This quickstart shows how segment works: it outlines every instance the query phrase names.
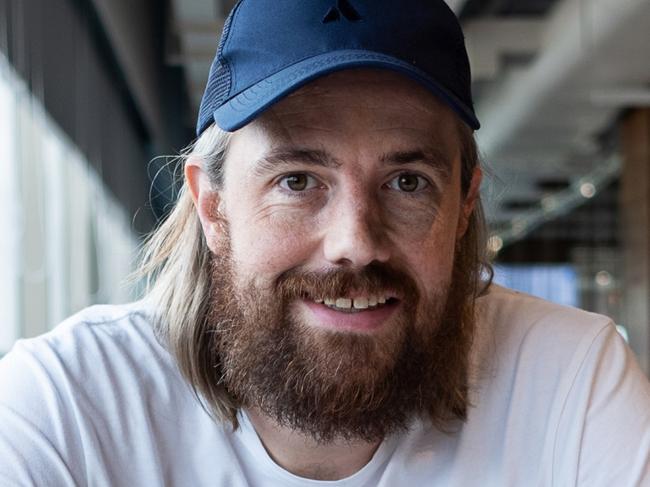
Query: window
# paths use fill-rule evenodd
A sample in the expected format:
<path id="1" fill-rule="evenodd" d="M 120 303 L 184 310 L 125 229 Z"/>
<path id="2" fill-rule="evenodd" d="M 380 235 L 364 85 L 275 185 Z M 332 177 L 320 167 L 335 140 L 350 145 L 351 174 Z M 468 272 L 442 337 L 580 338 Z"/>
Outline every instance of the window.
<path id="1" fill-rule="evenodd" d="M 50 118 L 19 77 L 14 73 L 6 59 L 0 54 L 0 241 L 0 355 L 8 351 L 16 339 L 43 333 L 77 310 L 94 303 L 124 302 L 132 298 L 132 291 L 122 282 L 132 269 L 138 242 L 131 228 L 131 219 L 107 188 L 84 156 Z"/>
<path id="2" fill-rule="evenodd" d="M 577 271 L 570 265 L 537 265 L 507 265 L 499 264 L 494 267 L 495 273 L 494 282 L 498 284 L 561 304 L 575 307 L 579 306 L 579 285 Z"/>

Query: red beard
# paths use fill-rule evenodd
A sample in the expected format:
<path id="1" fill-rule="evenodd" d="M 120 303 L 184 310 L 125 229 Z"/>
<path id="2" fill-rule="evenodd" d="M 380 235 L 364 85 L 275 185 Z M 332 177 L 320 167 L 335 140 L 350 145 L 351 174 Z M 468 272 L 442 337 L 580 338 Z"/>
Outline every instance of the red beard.
<path id="1" fill-rule="evenodd" d="M 375 441 L 393 433 L 406 429 L 415 416 L 426 416 L 438 425 L 465 416 L 467 390 L 467 362 L 474 320 L 467 320 L 469 299 L 457 270 L 435 295 L 421 297 L 413 280 L 405 272 L 385 264 L 372 264 L 358 271 L 341 268 L 324 273 L 304 272 L 297 268 L 285 273 L 269 288 L 260 288 L 251 281 L 242 288 L 237 286 L 230 253 L 227 248 L 213 258 L 211 301 L 208 319 L 215 336 L 215 367 L 223 385 L 237 407 L 255 408 L 282 426 L 297 430 L 323 443 L 335 439 Z M 328 330 L 301 322 L 294 311 L 297 300 L 321 296 L 345 296 L 351 288 L 362 294 L 379 295 L 387 289 L 397 290 L 403 298 L 387 326 L 370 334 Z"/>

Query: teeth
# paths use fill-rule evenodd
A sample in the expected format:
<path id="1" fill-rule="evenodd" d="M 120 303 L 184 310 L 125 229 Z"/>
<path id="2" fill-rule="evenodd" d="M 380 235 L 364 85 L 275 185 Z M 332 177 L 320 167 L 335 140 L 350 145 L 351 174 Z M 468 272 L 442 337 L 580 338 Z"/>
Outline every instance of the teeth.
<path id="1" fill-rule="evenodd" d="M 370 297 L 344 298 L 341 297 L 337 298 L 329 298 L 319 299 L 321 298 L 314 299 L 314 302 L 319 304 L 323 303 L 328 306 L 343 309 L 349 309 L 353 308 L 359 310 L 367 309 L 381 304 L 385 304 L 388 299 L 384 296 L 368 296 Z"/>
<path id="2" fill-rule="evenodd" d="M 369 301 L 367 298 L 363 297 L 361 298 L 355 298 L 354 301 L 353 305 L 355 309 L 367 309 L 369 305 Z"/>
<path id="3" fill-rule="evenodd" d="M 335 306 L 338 308 L 347 309 L 351 308 L 352 304 L 352 300 L 348 298 L 338 298 L 336 301 Z"/>

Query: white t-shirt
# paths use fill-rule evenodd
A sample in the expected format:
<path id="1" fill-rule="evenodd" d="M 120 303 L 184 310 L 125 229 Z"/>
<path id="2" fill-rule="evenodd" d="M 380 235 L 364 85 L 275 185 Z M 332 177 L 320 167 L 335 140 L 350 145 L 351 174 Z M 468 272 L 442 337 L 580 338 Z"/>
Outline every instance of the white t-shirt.
<path id="1" fill-rule="evenodd" d="M 94 306 L 74 316 L 44 336 L 19 342 L 0 363 L 0 486 L 175 486 L 210 487 L 278 486 L 379 487 L 462 486 L 650 486 L 650 385 L 609 319 L 493 286 L 489 294 L 479 300 L 479 324 L 473 351 L 472 394 L 468 420 L 455 433 L 442 433 L 417 420 L 407 434 L 386 439 L 366 466 L 352 476 L 340 481 L 316 481 L 300 478 L 282 469 L 269 457 L 245 414 L 241 414 L 241 428 L 233 433 L 229 426 L 215 424 L 200 406 L 179 373 L 171 356 L 156 342 L 151 329 L 151 315 L 142 301 L 126 306 Z"/>

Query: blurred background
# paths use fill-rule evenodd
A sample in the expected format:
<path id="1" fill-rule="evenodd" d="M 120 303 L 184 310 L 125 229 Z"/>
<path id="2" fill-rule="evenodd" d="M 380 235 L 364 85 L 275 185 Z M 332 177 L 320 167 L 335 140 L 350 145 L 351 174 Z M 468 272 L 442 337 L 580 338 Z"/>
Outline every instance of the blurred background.
<path id="1" fill-rule="evenodd" d="M 121 302 L 136 298 L 139 290 L 123 282 L 135 264 L 138 245 L 174 203 L 174 178 L 161 155 L 175 154 L 192 140 L 197 109 L 225 17 L 235 2 L 227 0 L 0 0 L 0 356 L 19 338 L 44 333 L 73 312 L 93 303 Z M 648 373 L 650 364 L 650 0 L 448 0 L 464 26 L 472 66 L 476 107 L 483 126 L 477 136 L 488 174 L 482 191 L 492 231 L 489 246 L 495 260 L 499 283 L 559 302 L 612 316 Z"/>

